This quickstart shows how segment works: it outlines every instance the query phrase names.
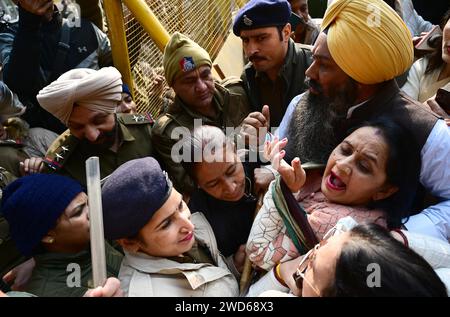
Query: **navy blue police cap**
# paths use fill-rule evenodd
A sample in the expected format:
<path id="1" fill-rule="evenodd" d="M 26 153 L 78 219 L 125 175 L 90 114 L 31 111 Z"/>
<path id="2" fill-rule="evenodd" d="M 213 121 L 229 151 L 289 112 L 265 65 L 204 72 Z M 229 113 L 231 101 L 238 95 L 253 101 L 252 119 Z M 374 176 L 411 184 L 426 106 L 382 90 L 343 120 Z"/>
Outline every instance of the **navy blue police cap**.
<path id="1" fill-rule="evenodd" d="M 241 30 L 275 26 L 283 26 L 287 24 L 291 14 L 291 7 L 288 1 L 284 0 L 250 0 L 246 5 L 239 10 L 233 24 L 233 32 L 236 36 L 240 36 Z"/>

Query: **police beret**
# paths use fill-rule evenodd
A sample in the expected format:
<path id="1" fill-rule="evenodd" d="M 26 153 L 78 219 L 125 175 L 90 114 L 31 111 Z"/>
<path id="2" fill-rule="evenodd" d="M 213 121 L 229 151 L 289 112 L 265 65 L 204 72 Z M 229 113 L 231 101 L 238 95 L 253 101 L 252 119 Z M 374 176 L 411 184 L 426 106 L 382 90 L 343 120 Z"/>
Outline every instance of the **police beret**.
<path id="1" fill-rule="evenodd" d="M 250 0 L 244 7 L 239 10 L 235 19 L 233 26 L 233 32 L 236 36 L 240 36 L 241 29 L 252 29 L 273 26 L 283 26 L 288 23 L 291 13 L 291 7 L 288 1 L 284 0 Z"/>
<path id="2" fill-rule="evenodd" d="M 103 217 L 105 238 L 114 240 L 125 238 L 135 237 L 142 227 L 146 225 L 155 213 L 167 200 L 171 194 L 172 184 L 155 159 L 150 157 L 146 157 L 140 159 L 132 160 L 125 163 L 115 170 L 106 180 L 102 188 Z"/>

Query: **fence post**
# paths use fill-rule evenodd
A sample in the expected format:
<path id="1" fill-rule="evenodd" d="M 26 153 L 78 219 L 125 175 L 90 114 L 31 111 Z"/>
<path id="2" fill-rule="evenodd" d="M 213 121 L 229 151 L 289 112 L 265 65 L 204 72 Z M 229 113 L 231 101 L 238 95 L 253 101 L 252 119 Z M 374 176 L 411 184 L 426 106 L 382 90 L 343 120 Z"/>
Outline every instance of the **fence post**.
<path id="1" fill-rule="evenodd" d="M 119 70 L 122 75 L 123 81 L 128 85 L 134 98 L 134 87 L 131 72 L 131 67 L 130 65 L 128 48 L 125 30 L 125 25 L 121 0 L 104 0 L 104 8 L 108 22 L 110 40 L 111 44 L 113 59 L 115 67 Z"/>

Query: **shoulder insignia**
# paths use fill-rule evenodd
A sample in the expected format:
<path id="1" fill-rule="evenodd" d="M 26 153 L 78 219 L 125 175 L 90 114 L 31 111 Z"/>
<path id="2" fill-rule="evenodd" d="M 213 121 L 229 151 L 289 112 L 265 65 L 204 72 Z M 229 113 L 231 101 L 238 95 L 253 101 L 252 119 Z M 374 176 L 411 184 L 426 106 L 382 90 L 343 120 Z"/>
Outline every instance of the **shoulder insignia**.
<path id="1" fill-rule="evenodd" d="M 152 133 L 157 134 L 163 134 L 163 133 L 169 124 L 174 121 L 173 116 L 167 113 L 158 118 L 156 121 L 154 126 L 153 127 Z"/>
<path id="2" fill-rule="evenodd" d="M 10 183 L 16 179 L 17 179 L 17 177 L 13 175 L 5 169 L 2 167 L 0 167 L 0 194 L 2 189 L 8 185 Z M 1 194 L 0 196 L 0 202 L 1 200 Z"/>
<path id="3" fill-rule="evenodd" d="M 234 85 L 242 85 L 242 81 L 243 82 L 241 78 L 236 76 L 231 76 L 224 79 L 220 82 L 219 81 L 220 85 L 221 85 L 227 88 Z"/>
<path id="4" fill-rule="evenodd" d="M 53 171 L 57 171 L 63 167 L 64 163 L 75 149 L 79 141 L 77 138 L 70 134 L 69 130 L 60 135 L 52 144 L 49 148 L 44 159 L 44 162 L 49 169 Z"/>
<path id="5" fill-rule="evenodd" d="M 141 114 L 117 114 L 117 117 L 120 122 L 126 125 L 148 124 L 153 124 L 154 121 L 150 113 L 143 113 Z"/>

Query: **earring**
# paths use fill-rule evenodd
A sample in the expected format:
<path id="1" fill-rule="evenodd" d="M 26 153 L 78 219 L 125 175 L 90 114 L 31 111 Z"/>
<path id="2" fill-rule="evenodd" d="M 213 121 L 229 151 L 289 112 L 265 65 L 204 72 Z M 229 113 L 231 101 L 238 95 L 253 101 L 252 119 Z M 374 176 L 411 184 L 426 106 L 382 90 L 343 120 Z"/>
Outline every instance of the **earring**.
<path id="1" fill-rule="evenodd" d="M 55 239 L 53 237 L 49 237 L 45 239 L 45 243 L 51 244 L 54 243 Z"/>

